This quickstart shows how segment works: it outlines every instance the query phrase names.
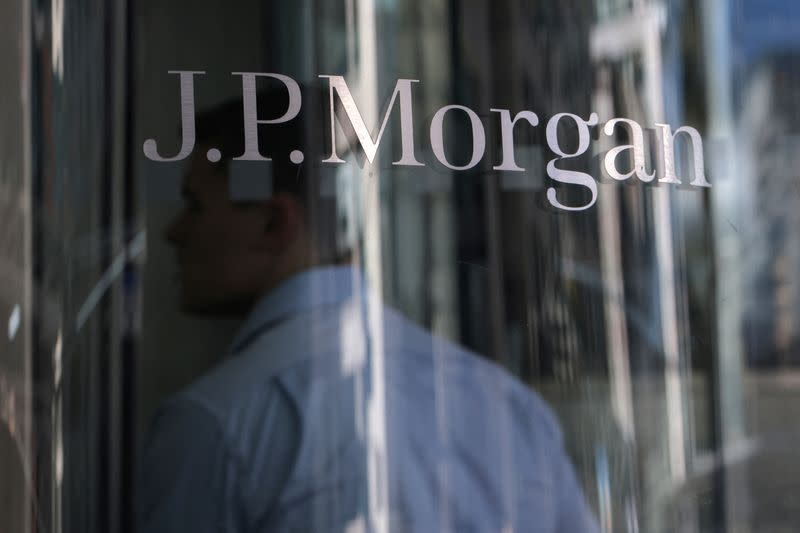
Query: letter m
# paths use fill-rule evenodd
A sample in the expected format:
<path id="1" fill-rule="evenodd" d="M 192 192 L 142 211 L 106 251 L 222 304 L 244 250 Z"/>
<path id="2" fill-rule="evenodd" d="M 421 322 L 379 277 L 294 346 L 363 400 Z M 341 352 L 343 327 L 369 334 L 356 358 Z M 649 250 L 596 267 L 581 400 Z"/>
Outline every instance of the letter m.
<path id="1" fill-rule="evenodd" d="M 425 166 L 416 159 L 414 153 L 413 128 L 413 111 L 412 106 L 411 83 L 420 80 L 398 79 L 381 123 L 377 138 L 373 140 L 343 76 L 320 75 L 319 78 L 329 78 L 329 94 L 331 149 L 331 155 L 322 163 L 345 163 L 336 152 L 335 96 L 338 95 L 345 113 L 370 164 L 373 162 L 388 121 L 389 116 L 399 94 L 400 120 L 402 151 L 401 158 L 392 165 Z"/>

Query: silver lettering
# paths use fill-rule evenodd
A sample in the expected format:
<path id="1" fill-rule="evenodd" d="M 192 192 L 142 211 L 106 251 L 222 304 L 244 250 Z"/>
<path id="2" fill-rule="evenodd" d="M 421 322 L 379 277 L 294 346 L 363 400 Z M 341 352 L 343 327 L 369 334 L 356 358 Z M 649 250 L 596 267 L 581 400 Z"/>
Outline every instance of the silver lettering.
<path id="1" fill-rule="evenodd" d="M 477 114 L 470 108 L 458 105 L 449 105 L 439 109 L 432 118 L 430 129 L 431 144 L 434 154 L 439 161 L 448 168 L 454 170 L 466 170 L 476 166 L 483 156 L 485 151 L 485 134 L 483 126 Z M 470 162 L 466 165 L 462 166 L 453 165 L 448 162 L 444 152 L 443 129 L 443 122 L 445 114 L 451 110 L 460 110 L 465 112 L 469 118 L 471 123 L 473 149 Z"/>
<path id="2" fill-rule="evenodd" d="M 570 211 L 579 211 L 587 209 L 595 204 L 597 197 L 597 184 L 591 175 L 582 172 L 560 169 L 555 166 L 556 162 L 562 159 L 580 156 L 589 149 L 590 137 L 588 126 L 596 125 L 598 121 L 597 113 L 591 113 L 589 120 L 585 121 L 576 115 L 568 113 L 559 113 L 549 120 L 546 129 L 546 137 L 548 145 L 553 152 L 560 156 L 549 161 L 547 165 L 547 173 L 550 178 L 561 183 L 581 185 L 589 189 L 591 193 L 591 200 L 585 205 L 577 207 L 572 207 L 562 204 L 556 197 L 556 190 L 553 186 L 547 189 L 547 197 L 550 204 L 557 208 Z M 559 121 L 566 117 L 574 120 L 577 126 L 579 135 L 578 149 L 573 153 L 567 153 L 559 146 L 557 135 L 557 129 Z"/>
<path id="3" fill-rule="evenodd" d="M 345 80 L 342 76 L 320 75 L 319 78 L 329 78 L 331 156 L 321 162 L 326 163 L 345 163 L 337 154 L 336 147 L 334 95 L 338 95 L 347 116 L 367 157 L 369 164 L 373 162 L 395 101 L 399 93 L 401 141 L 402 149 L 401 158 L 392 165 L 425 166 L 415 158 L 414 152 L 413 129 L 413 113 L 411 89 L 411 83 L 420 81 L 409 79 L 398 79 L 385 113 L 376 139 L 373 140 L 359 111 Z"/>
<path id="4" fill-rule="evenodd" d="M 539 122 L 538 116 L 534 113 L 526 110 L 517 113 L 512 121 L 510 115 L 510 111 L 505 109 L 490 109 L 491 112 L 500 112 L 502 149 L 503 154 L 501 164 L 493 167 L 494 170 L 511 171 L 524 171 L 525 169 L 517 165 L 515 159 L 513 129 L 515 124 L 522 119 L 526 120 L 533 126 L 537 126 Z"/>
<path id="5" fill-rule="evenodd" d="M 259 151 L 258 134 L 258 124 L 275 124 L 288 122 L 298 116 L 302 103 L 302 99 L 299 85 L 295 80 L 288 76 L 272 73 L 234 72 L 231 74 L 242 76 L 243 111 L 244 115 L 244 130 L 245 152 L 240 156 L 232 159 L 236 160 L 259 161 L 269 161 L 270 159 L 261 155 Z M 286 112 L 280 117 L 272 119 L 258 119 L 256 88 L 256 77 L 266 77 L 280 80 L 285 86 L 289 94 L 289 101 Z"/>
<path id="6" fill-rule="evenodd" d="M 664 175 L 658 182 L 680 184 L 682 183 L 676 175 L 675 168 L 675 159 L 674 142 L 679 133 L 684 133 L 688 135 L 692 144 L 692 149 L 694 172 L 694 177 L 690 185 L 705 187 L 711 187 L 711 185 L 706 179 L 704 168 L 704 159 L 702 138 L 697 130 L 689 126 L 683 126 L 677 129 L 673 135 L 671 128 L 668 124 L 656 123 L 655 125 L 661 129 L 662 149 Z"/>
<path id="7" fill-rule="evenodd" d="M 179 153 L 173 157 L 161 157 L 158 153 L 157 144 L 155 139 L 147 139 L 143 144 L 143 151 L 145 156 L 152 161 L 165 162 L 171 162 L 183 160 L 190 155 L 194 148 L 196 135 L 195 130 L 195 115 L 194 92 L 193 76 L 196 74 L 205 74 L 205 71 L 168 71 L 169 74 L 179 74 L 180 78 L 181 117 L 182 137 L 182 143 Z"/>
<path id="8" fill-rule="evenodd" d="M 631 135 L 633 144 L 622 145 L 614 148 L 608 151 L 604 158 L 604 168 L 607 174 L 612 178 L 616 180 L 623 181 L 629 178 L 635 173 L 640 180 L 644 182 L 649 182 L 653 180 L 655 176 L 655 171 L 648 175 L 645 168 L 644 139 L 644 135 L 641 126 L 633 120 L 622 118 L 614 118 L 605 124 L 604 129 L 604 133 L 609 136 L 613 135 L 614 127 L 619 123 L 627 124 L 631 130 Z M 634 169 L 624 175 L 618 171 L 615 164 L 616 159 L 619 155 L 628 150 L 633 150 L 633 155 Z"/>

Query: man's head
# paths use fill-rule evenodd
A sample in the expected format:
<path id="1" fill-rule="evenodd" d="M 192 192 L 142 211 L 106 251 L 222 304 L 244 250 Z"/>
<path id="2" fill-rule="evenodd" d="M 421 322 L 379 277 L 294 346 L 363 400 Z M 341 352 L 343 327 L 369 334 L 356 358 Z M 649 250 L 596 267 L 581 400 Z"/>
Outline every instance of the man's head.
<path id="1" fill-rule="evenodd" d="M 166 236 L 177 252 L 182 307 L 188 312 L 202 314 L 238 314 L 246 312 L 260 296 L 291 275 L 320 263 L 337 260 L 326 250 L 335 249 L 335 198 L 323 198 L 319 193 L 319 177 L 312 162 L 319 160 L 317 147 L 322 145 L 317 133 L 323 125 L 310 115 L 318 107 L 310 91 L 305 91 L 303 104 L 308 110 L 289 123 L 259 126 L 260 154 L 273 160 L 269 162 L 246 162 L 250 170 L 245 178 L 233 176 L 231 159 L 244 152 L 242 100 L 225 104 L 200 115 L 197 120 L 197 143 L 183 177 L 182 189 L 185 205 L 166 229 Z M 259 118 L 278 117 L 286 108 L 288 97 L 285 89 L 261 92 L 258 98 Z M 232 199 L 233 179 L 258 179 L 271 180 L 270 192 Z M 305 162 L 299 165 L 290 161 L 289 154 L 298 148 L 305 153 Z M 205 155 L 211 147 L 220 150 L 222 157 L 218 163 L 210 162 Z M 312 131 L 303 125 L 315 123 L 319 129 Z"/>

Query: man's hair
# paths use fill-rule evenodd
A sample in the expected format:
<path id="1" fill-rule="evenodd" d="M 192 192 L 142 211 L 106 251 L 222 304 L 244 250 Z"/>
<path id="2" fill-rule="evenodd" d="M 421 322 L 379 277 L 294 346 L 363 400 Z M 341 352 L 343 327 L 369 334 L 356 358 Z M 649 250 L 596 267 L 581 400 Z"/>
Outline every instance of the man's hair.
<path id="1" fill-rule="evenodd" d="M 337 241 L 337 205 L 332 170 L 325 169 L 327 175 L 323 175 L 320 163 L 323 157 L 325 122 L 323 113 L 327 94 L 319 88 L 301 87 L 302 107 L 297 117 L 285 123 L 258 125 L 259 154 L 272 160 L 268 162 L 243 162 L 247 165 L 264 165 L 265 180 L 271 171 L 271 194 L 289 193 L 301 204 L 321 262 L 339 262 L 347 253 Z M 197 115 L 196 142 L 219 149 L 223 158 L 217 164 L 224 165 L 226 176 L 231 177 L 231 160 L 244 154 L 244 119 L 242 98 L 225 102 Z M 282 85 L 257 92 L 257 112 L 259 120 L 279 118 L 287 111 L 289 102 L 289 92 Z M 289 155 L 296 150 L 302 151 L 304 158 L 301 164 L 292 163 Z"/>

